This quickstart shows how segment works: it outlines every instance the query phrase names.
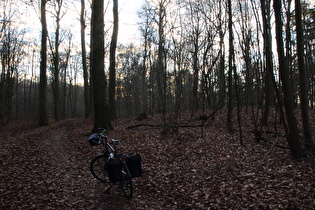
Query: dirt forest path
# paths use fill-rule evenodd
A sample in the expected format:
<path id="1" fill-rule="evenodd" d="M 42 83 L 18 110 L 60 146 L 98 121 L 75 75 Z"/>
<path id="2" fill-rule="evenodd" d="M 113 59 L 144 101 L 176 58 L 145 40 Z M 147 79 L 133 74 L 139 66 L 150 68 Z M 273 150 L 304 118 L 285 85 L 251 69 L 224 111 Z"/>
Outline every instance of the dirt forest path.
<path id="1" fill-rule="evenodd" d="M 91 152 L 90 147 L 87 142 L 83 132 L 87 132 L 90 127 L 82 128 L 82 120 L 68 120 L 23 133 L 21 135 L 6 139 L 9 143 L 1 142 L 4 146 L 0 151 L 0 209 L 112 209 L 123 208 L 127 201 L 120 196 L 115 196 L 115 193 L 119 193 L 117 189 L 105 196 L 102 190 L 102 184 L 94 180 L 90 173 L 88 166 L 91 159 L 96 153 Z M 119 199 L 123 199 L 122 203 L 118 205 Z"/>
<path id="2" fill-rule="evenodd" d="M 278 149 L 265 143 L 258 143 L 254 141 L 249 129 L 244 136 L 244 147 L 238 143 L 238 133 L 231 135 L 227 134 L 224 122 L 219 118 L 209 126 L 204 128 L 202 138 L 200 128 L 188 128 L 181 129 L 175 134 L 162 135 L 160 129 L 148 127 L 141 127 L 127 130 L 126 127 L 139 123 L 133 119 L 114 121 L 115 130 L 110 132 L 109 138 L 120 138 L 124 140 L 119 150 L 127 153 L 131 152 L 140 153 L 142 157 L 143 177 L 134 179 L 134 195 L 132 199 L 126 199 L 117 184 L 109 193 L 105 194 L 101 183 L 94 179 L 89 170 L 90 160 L 102 151 L 99 146 L 93 147 L 88 144 L 87 135 L 92 127 L 92 122 L 85 122 L 81 119 L 70 119 L 52 123 L 45 127 L 31 127 L 27 128 L 17 126 L 0 130 L 0 209 L 104 209 L 108 210 L 125 209 L 274 209 L 315 209 L 315 181 L 314 170 L 310 163 L 293 161 L 288 151 Z M 146 123 L 159 123 L 159 119 L 154 118 L 146 120 Z M 244 121 L 244 128 L 251 128 L 250 121 Z"/>

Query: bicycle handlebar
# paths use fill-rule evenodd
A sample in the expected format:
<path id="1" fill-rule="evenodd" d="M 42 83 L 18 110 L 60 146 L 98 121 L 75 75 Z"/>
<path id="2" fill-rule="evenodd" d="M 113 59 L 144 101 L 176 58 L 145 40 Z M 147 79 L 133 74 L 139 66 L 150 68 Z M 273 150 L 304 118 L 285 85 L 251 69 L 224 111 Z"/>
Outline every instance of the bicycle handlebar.
<path id="1" fill-rule="evenodd" d="M 98 128 L 98 131 L 101 133 L 103 133 L 107 130 L 103 128 L 102 128 Z"/>
<path id="2" fill-rule="evenodd" d="M 106 138 L 108 137 L 104 134 L 106 130 L 107 129 L 102 128 L 98 128 L 98 130 L 100 133 L 100 137 L 102 138 Z M 121 139 L 112 139 L 112 143 L 116 146 L 120 144 L 122 141 Z"/>
<path id="3" fill-rule="evenodd" d="M 118 140 L 112 139 L 112 143 L 116 146 L 119 145 L 122 141 L 123 140 L 117 139 Z"/>

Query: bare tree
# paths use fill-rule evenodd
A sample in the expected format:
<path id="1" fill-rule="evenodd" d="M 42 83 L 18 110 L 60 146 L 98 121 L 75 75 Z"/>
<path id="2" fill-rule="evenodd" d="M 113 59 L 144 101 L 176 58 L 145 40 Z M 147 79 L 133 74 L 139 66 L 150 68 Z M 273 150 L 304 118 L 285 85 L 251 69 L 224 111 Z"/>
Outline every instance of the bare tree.
<path id="1" fill-rule="evenodd" d="M 245 77 L 244 97 L 245 101 L 242 103 L 245 103 L 246 109 L 247 110 L 250 101 L 249 99 L 252 85 L 251 85 L 253 82 L 252 63 L 254 59 L 252 59 L 253 53 L 253 27 L 251 23 L 252 12 L 250 5 L 250 3 L 246 1 L 238 1 L 239 8 L 238 6 L 239 11 L 240 11 L 238 20 L 240 27 L 240 33 L 238 33 L 239 45 L 239 46 L 241 50 L 243 59 L 244 59 Z"/>
<path id="2" fill-rule="evenodd" d="M 265 89 L 264 112 L 262 120 L 262 124 L 267 125 L 269 115 L 269 111 L 270 105 L 272 101 L 273 96 L 272 85 L 273 70 L 272 49 L 271 25 L 271 10 L 270 12 L 271 5 L 270 0 L 261 0 L 262 22 L 263 20 L 263 34 L 264 46 L 265 70 L 266 75 L 265 84 Z"/>
<path id="3" fill-rule="evenodd" d="M 312 137 L 311 127 L 310 122 L 308 109 L 309 109 L 307 89 L 307 83 L 305 66 L 304 61 L 305 56 L 304 53 L 304 37 L 303 32 L 302 17 L 302 13 L 301 4 L 300 0 L 295 0 L 295 16 L 296 22 L 297 42 L 298 64 L 299 72 L 300 84 L 299 82 L 300 87 L 301 107 L 303 126 L 305 141 L 306 146 L 310 148 L 315 149 L 315 146 Z"/>
<path id="4" fill-rule="evenodd" d="M 117 45 L 118 29 L 118 24 L 119 20 L 118 13 L 118 0 L 113 0 L 113 21 L 114 21 L 112 37 L 110 47 L 110 57 L 109 76 L 109 104 L 111 116 L 111 119 L 115 119 L 117 118 L 116 113 L 115 98 L 116 90 L 115 92 L 116 84 L 116 49 Z"/>
<path id="5" fill-rule="evenodd" d="M 46 70 L 47 66 L 47 36 L 48 34 L 47 30 L 46 15 L 46 0 L 41 0 L 41 9 L 40 7 L 41 13 L 41 24 L 42 28 L 41 35 L 41 52 L 40 71 L 40 75 L 39 96 L 39 126 L 43 126 L 48 124 L 47 111 L 46 104 L 46 100 L 47 80 Z"/>
<path id="6" fill-rule="evenodd" d="M 54 45 L 51 41 L 50 43 L 50 47 L 52 56 L 53 63 L 52 61 L 53 69 L 52 67 L 53 83 L 52 85 L 53 89 L 54 109 L 54 118 L 55 120 L 59 120 L 60 116 L 60 110 L 61 106 L 60 99 L 60 83 L 59 79 L 60 75 L 60 66 L 59 68 L 60 62 L 60 55 L 59 49 L 61 40 L 60 39 L 60 22 L 65 13 L 62 13 L 61 9 L 62 9 L 63 4 L 63 0 L 55 0 L 51 2 L 53 7 L 54 7 L 55 13 L 54 15 L 56 19 L 56 26 L 54 35 Z"/>
<path id="7" fill-rule="evenodd" d="M 81 52 L 82 58 L 82 63 L 84 82 L 84 99 L 85 115 L 84 113 L 85 118 L 88 118 L 90 114 L 90 103 L 89 90 L 90 92 L 89 83 L 89 77 L 87 68 L 86 53 L 85 33 L 86 24 L 85 21 L 85 0 L 81 0 L 81 10 L 80 14 L 81 32 L 81 46 L 82 54 Z"/>
<path id="8" fill-rule="evenodd" d="M 204 28 L 204 26 L 200 12 L 200 6 L 198 2 L 194 2 L 190 1 L 188 6 L 190 11 L 191 29 L 190 36 L 192 47 L 191 51 L 192 53 L 192 61 L 193 77 L 192 98 L 191 107 L 194 112 L 198 107 L 198 95 L 199 83 L 200 65 L 199 56 L 200 58 L 201 47 L 204 43 L 204 38 L 203 40 L 202 35 Z"/>
<path id="9" fill-rule="evenodd" d="M 304 59 L 305 70 L 309 78 L 308 82 L 308 89 L 310 105 L 311 108 L 314 109 L 315 81 L 315 59 L 314 61 L 315 53 L 315 44 L 313 40 L 314 40 L 315 36 L 315 15 L 314 4 L 310 3 L 308 5 L 305 1 L 302 5 L 303 5 L 302 9 L 303 19 L 303 27 L 305 47 L 305 61 Z"/>
<path id="10" fill-rule="evenodd" d="M 0 125 L 8 123 L 11 119 L 12 115 L 13 96 L 17 91 L 19 87 L 20 76 L 19 67 L 25 53 L 24 51 L 25 43 L 24 37 L 25 31 L 18 28 L 14 23 L 18 17 L 14 9 L 14 3 L 7 1 L 2 1 L 1 4 L 2 12 L 1 16 L 0 25 L 0 85 Z M 16 116 L 18 116 L 19 108 L 16 104 L 15 108 Z"/>
<path id="11" fill-rule="evenodd" d="M 226 91 L 226 87 L 225 68 L 225 56 L 224 43 L 224 39 L 226 31 L 226 24 L 224 19 L 226 16 L 226 10 L 224 6 L 224 0 L 219 0 L 219 4 L 217 5 L 218 11 L 218 21 L 217 25 L 219 36 L 219 54 L 220 58 L 218 69 L 218 85 L 219 91 L 218 102 L 218 106 L 221 107 L 224 103 L 225 105 Z"/>
<path id="12" fill-rule="evenodd" d="M 233 30 L 232 23 L 233 25 L 232 14 L 232 4 L 231 0 L 229 0 L 227 1 L 228 11 L 228 21 L 229 41 L 229 56 L 228 63 L 229 61 L 228 74 L 228 105 L 227 124 L 228 132 L 231 133 L 233 132 L 232 118 L 233 106 L 233 77 L 233 73 L 234 63 L 233 65 L 234 57 L 234 51 L 233 34 Z"/>
<path id="13" fill-rule="evenodd" d="M 159 105 L 159 109 L 163 114 L 164 118 L 164 122 L 165 124 L 166 104 L 166 72 L 165 55 L 166 57 L 165 50 L 165 35 L 166 13 L 166 7 L 168 3 L 169 0 L 159 0 L 158 3 L 158 12 L 157 16 L 158 16 L 157 20 L 158 30 L 158 53 L 156 75 L 157 86 L 158 90 Z"/>
<path id="14" fill-rule="evenodd" d="M 142 102 L 140 111 L 145 113 L 148 112 L 150 106 L 148 103 L 148 97 L 149 99 L 147 84 L 146 79 L 148 70 L 149 70 L 150 65 L 151 54 L 152 56 L 151 49 L 150 51 L 152 45 L 154 33 L 154 30 L 152 26 L 154 19 L 154 11 L 153 9 L 147 0 L 146 0 L 141 9 L 138 13 L 138 15 L 141 20 L 139 24 L 140 31 L 141 35 L 143 38 L 143 62 L 141 78 L 142 92 L 141 90 Z"/>
<path id="15" fill-rule="evenodd" d="M 72 39 L 73 33 L 72 35 L 70 31 L 68 31 L 67 35 L 65 35 L 68 40 L 68 43 L 65 43 L 65 44 L 64 48 L 65 52 L 60 52 L 59 65 L 61 81 L 62 81 L 62 89 L 60 97 L 60 113 L 62 117 L 66 117 L 67 115 L 67 108 L 66 110 L 67 103 L 67 83 L 73 79 L 75 80 L 77 78 L 72 78 L 72 75 L 68 73 L 69 60 L 70 60 L 72 45 Z M 68 98 L 72 104 L 72 101 L 70 97 L 68 97 Z M 67 81 L 67 77 L 69 76 L 69 81 Z"/>
<path id="16" fill-rule="evenodd" d="M 172 46 L 168 50 L 168 55 L 174 64 L 173 67 L 173 72 L 172 74 L 175 79 L 173 84 L 174 88 L 174 95 L 173 93 L 174 101 L 173 109 L 174 113 L 172 123 L 176 124 L 180 115 L 180 111 L 185 108 L 185 102 L 187 101 L 183 100 L 184 94 L 183 81 L 184 83 L 184 71 L 185 65 L 189 66 L 185 60 L 185 50 L 186 46 L 184 43 L 185 38 L 184 33 L 185 28 L 183 24 L 183 18 L 180 14 L 182 9 L 179 7 L 169 16 L 173 17 L 171 21 L 170 31 L 171 37 L 170 36 L 171 41 L 170 45 Z"/>
<path id="17" fill-rule="evenodd" d="M 91 31 L 91 71 L 93 92 L 94 110 L 94 126 L 93 131 L 97 131 L 98 127 L 102 127 L 106 129 L 111 129 L 112 127 L 110 118 L 110 114 L 109 107 L 106 101 L 106 81 L 104 69 L 104 0 L 92 0 L 92 8 Z"/>
<path id="18" fill-rule="evenodd" d="M 284 102 L 286 117 L 286 122 L 288 126 L 288 130 L 286 130 L 286 138 L 292 154 L 293 158 L 302 158 L 302 149 L 300 140 L 299 135 L 299 131 L 297 125 L 297 121 L 294 112 L 294 101 L 293 95 L 292 84 L 290 84 L 289 71 L 288 61 L 284 54 L 283 36 L 282 33 L 283 33 L 282 28 L 283 26 L 281 14 L 281 9 L 282 7 L 281 0 L 274 0 L 274 6 L 276 29 L 276 38 L 278 53 L 279 71 L 282 84 L 282 88 L 284 97 Z"/>

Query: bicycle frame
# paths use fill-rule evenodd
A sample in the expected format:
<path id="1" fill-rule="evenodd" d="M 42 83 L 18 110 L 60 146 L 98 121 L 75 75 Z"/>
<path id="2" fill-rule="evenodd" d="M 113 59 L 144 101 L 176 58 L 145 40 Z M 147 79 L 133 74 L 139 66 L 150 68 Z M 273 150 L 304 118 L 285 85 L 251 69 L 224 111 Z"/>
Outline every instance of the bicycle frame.
<path id="1" fill-rule="evenodd" d="M 121 187 L 126 197 L 126 198 L 130 199 L 132 196 L 132 182 L 130 172 L 127 163 L 128 155 L 121 154 L 117 154 L 116 146 L 120 144 L 121 140 L 117 140 L 113 139 L 109 143 L 107 137 L 104 133 L 106 129 L 99 129 L 99 136 L 100 144 L 104 146 L 104 150 L 102 150 L 102 154 L 95 157 L 92 161 L 90 165 L 90 169 L 93 176 L 101 182 L 109 184 L 104 192 L 108 192 L 111 188 L 117 181 L 114 178 L 114 182 L 107 174 L 108 172 L 106 168 L 106 162 L 113 158 L 118 158 L 121 163 L 121 174 L 122 176 L 119 181 Z M 100 163 L 99 167 L 96 166 Z"/>
<path id="2" fill-rule="evenodd" d="M 112 152 L 115 157 L 117 154 L 117 150 L 116 152 L 115 146 L 116 146 L 122 141 L 120 140 L 116 140 L 112 139 L 113 145 L 114 143 L 113 147 L 108 141 L 108 137 L 103 134 L 104 130 L 101 134 L 100 132 L 101 143 L 104 147 L 103 154 L 107 156 Z"/>

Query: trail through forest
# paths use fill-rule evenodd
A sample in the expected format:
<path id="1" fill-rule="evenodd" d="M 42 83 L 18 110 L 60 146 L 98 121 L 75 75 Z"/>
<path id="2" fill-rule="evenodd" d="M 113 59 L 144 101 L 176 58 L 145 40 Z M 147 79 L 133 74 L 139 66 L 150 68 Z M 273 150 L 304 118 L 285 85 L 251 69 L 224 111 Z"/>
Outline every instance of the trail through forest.
<path id="1" fill-rule="evenodd" d="M 0 209 L 228 209 L 315 209 L 315 181 L 314 170 L 311 163 L 304 161 L 299 162 L 292 160 L 288 150 L 280 149 L 271 144 L 263 142 L 256 143 L 250 130 L 252 126 L 250 121 L 244 121 L 244 146 L 239 145 L 238 133 L 231 135 L 226 133 L 225 123 L 220 116 L 211 121 L 207 127 L 201 128 L 180 128 L 177 134 L 161 134 L 161 129 L 149 127 L 125 128 L 140 123 L 133 119 L 120 120 L 113 122 L 115 130 L 110 132 L 109 138 L 123 138 L 123 143 L 119 150 L 126 153 L 133 152 L 140 153 L 142 157 L 143 177 L 134 179 L 134 197 L 130 200 L 126 199 L 118 185 L 113 188 L 108 194 L 104 194 L 101 183 L 95 180 L 90 173 L 89 166 L 90 160 L 101 151 L 100 147 L 91 147 L 87 141 L 87 135 L 92 127 L 92 123 L 78 119 L 71 119 L 53 123 L 48 126 L 38 128 L 34 126 L 23 124 L 17 124 L 2 128 L 0 140 Z M 156 123 L 160 122 L 157 117 L 150 117 L 144 123 Z M 285 144 L 285 139 L 276 139 L 269 135 L 270 139 Z"/>

